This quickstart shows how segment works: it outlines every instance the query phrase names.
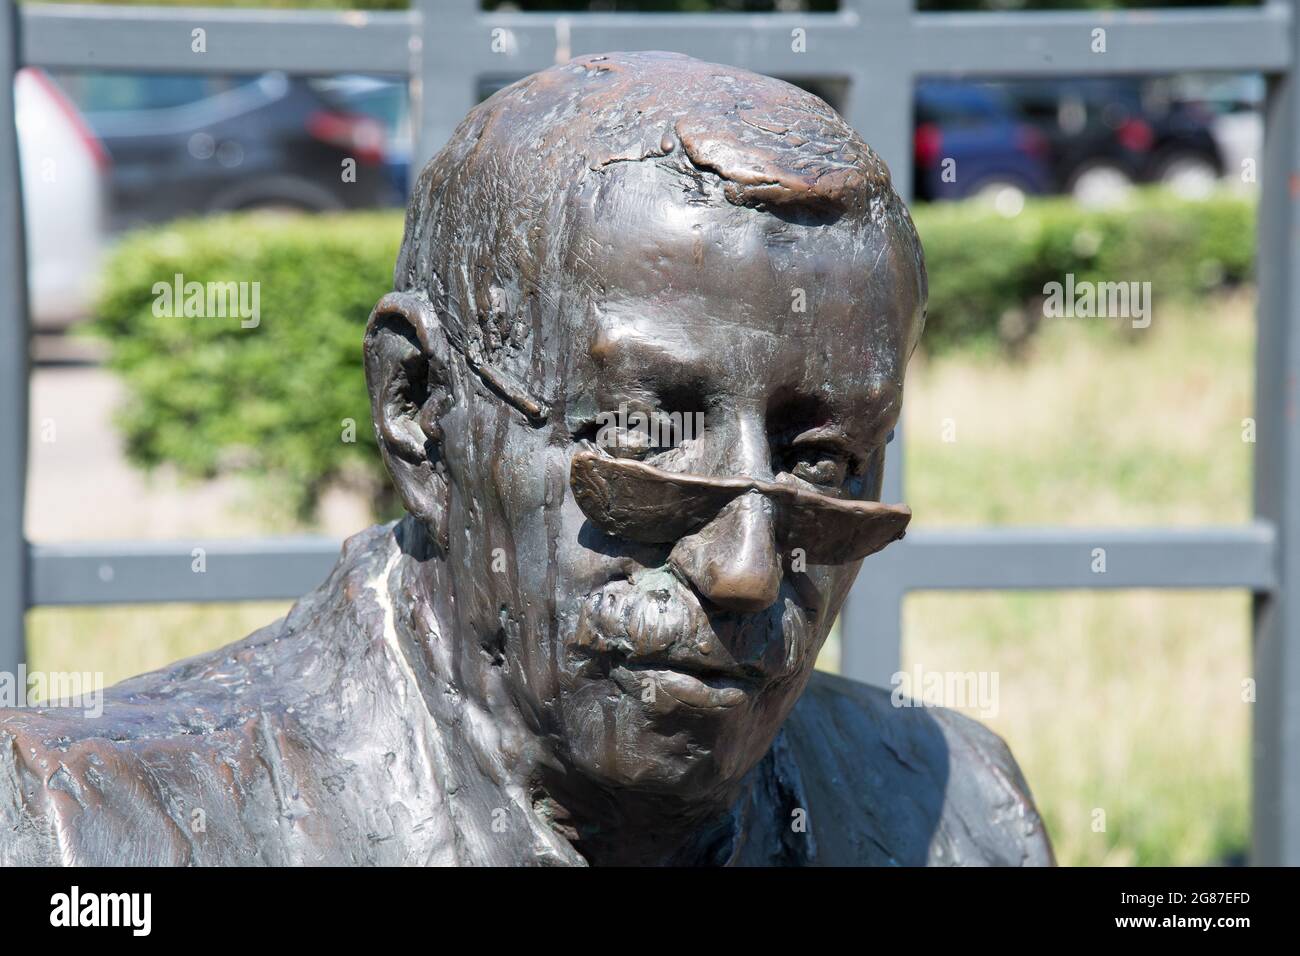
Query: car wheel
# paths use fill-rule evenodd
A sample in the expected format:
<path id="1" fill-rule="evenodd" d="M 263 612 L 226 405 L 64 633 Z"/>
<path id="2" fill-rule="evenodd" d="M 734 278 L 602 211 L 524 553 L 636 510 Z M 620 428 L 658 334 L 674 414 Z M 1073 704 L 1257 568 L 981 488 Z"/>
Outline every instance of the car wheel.
<path id="1" fill-rule="evenodd" d="M 989 205 L 1000 214 L 1009 218 L 1016 216 L 1023 210 L 1027 191 L 1022 184 L 1012 179 L 995 178 L 980 182 L 967 195 L 972 201 Z"/>
<path id="2" fill-rule="evenodd" d="M 1161 159 L 1157 166 L 1154 179 L 1184 198 L 1204 198 L 1213 190 L 1219 179 L 1219 173 L 1214 163 L 1204 155 L 1193 153 L 1176 153 Z"/>
<path id="3" fill-rule="evenodd" d="M 256 201 L 240 207 L 236 211 L 245 212 L 250 212 L 262 215 L 280 217 L 286 217 L 295 216 L 317 211 L 305 206 L 278 200 L 269 200 L 267 201 Z"/>
<path id="4" fill-rule="evenodd" d="M 209 212 L 244 211 L 254 209 L 281 209 L 299 212 L 323 212 L 343 209 L 343 203 L 334 195 L 319 185 L 293 176 L 272 176 L 243 183 L 215 197 L 209 204 Z"/>
<path id="5" fill-rule="evenodd" d="M 1073 198 L 1082 205 L 1092 207 L 1113 205 L 1124 200 L 1130 193 L 1133 187 L 1133 180 L 1126 171 L 1117 165 L 1107 162 L 1092 162 L 1084 165 L 1075 172 L 1069 182 L 1068 191 Z"/>

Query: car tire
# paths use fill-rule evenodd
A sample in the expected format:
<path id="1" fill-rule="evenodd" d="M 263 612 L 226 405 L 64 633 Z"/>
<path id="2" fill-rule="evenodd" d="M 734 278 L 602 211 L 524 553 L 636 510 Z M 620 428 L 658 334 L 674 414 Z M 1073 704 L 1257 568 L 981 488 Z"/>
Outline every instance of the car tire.
<path id="1" fill-rule="evenodd" d="M 214 197 L 209 206 L 210 212 L 227 212 L 257 209 L 277 209 L 307 212 L 321 212 L 342 210 L 344 203 L 328 190 L 314 183 L 293 177 L 278 176 L 266 178 L 237 186 Z"/>
<path id="2" fill-rule="evenodd" d="M 1081 205 L 1093 207 L 1111 205 L 1121 201 L 1128 196 L 1134 185 L 1133 177 L 1120 166 L 1110 161 L 1091 161 L 1083 164 L 1072 173 L 1067 184 L 1067 192 Z"/>
<path id="3" fill-rule="evenodd" d="M 977 183 L 967 192 L 966 197 L 973 201 L 989 204 L 1000 214 L 1009 218 L 1015 216 L 1023 209 L 1026 196 L 1030 191 L 1023 182 L 1011 177 L 991 177 Z"/>
<path id="4" fill-rule="evenodd" d="M 1152 180 L 1187 198 L 1202 198 L 1211 192 L 1219 180 L 1219 169 L 1213 159 L 1201 153 L 1178 150 L 1160 157 L 1153 170 Z"/>

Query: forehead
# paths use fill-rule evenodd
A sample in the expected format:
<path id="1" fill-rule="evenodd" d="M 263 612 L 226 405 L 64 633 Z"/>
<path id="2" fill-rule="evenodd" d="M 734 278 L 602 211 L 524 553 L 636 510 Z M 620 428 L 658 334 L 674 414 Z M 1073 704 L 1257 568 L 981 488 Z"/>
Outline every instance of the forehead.
<path id="1" fill-rule="evenodd" d="M 680 180 L 646 162 L 625 164 L 579 194 L 570 264 L 588 310 L 573 343 L 589 357 L 598 380 L 671 376 L 701 390 L 759 397 L 780 390 L 864 398 L 900 386 L 917 308 L 916 277 L 909 250 L 869 222 L 780 215 L 689 195 Z"/>

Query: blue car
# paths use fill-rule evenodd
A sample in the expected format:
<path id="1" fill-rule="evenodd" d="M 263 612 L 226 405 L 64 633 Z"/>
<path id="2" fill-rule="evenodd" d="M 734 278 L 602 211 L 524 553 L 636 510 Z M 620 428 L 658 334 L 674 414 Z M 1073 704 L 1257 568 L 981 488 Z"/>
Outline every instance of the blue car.
<path id="1" fill-rule="evenodd" d="M 1015 104 L 1001 91 L 985 86 L 959 81 L 926 80 L 918 83 L 915 91 L 914 186 L 916 198 L 925 200 L 954 199 L 996 194 L 1009 187 L 1025 194 L 1043 194 L 1052 190 L 1049 143 L 1042 133 L 1020 119 Z"/>

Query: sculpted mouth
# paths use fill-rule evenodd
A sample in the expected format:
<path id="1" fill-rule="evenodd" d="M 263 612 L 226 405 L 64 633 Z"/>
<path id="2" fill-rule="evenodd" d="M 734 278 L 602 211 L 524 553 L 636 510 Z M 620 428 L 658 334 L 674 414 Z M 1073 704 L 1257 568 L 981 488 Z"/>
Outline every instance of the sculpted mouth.
<path id="1" fill-rule="evenodd" d="M 612 675 L 620 688 L 628 674 L 638 681 L 635 691 L 657 710 L 673 710 L 678 703 L 700 710 L 722 710 L 744 703 L 757 688 L 754 682 L 741 683 L 731 678 L 707 678 L 689 671 L 651 667 L 623 667 Z"/>
<path id="2" fill-rule="evenodd" d="M 708 613 L 695 597 L 667 573 L 652 571 L 639 574 L 635 580 L 618 579 L 591 593 L 582 605 L 569 649 L 575 660 L 593 662 L 604 672 L 621 665 L 635 669 L 676 671 L 706 683 L 728 679 L 738 684 L 762 682 L 787 671 L 794 662 L 794 649 L 804 645 L 808 630 L 806 618 L 794 608 L 784 605 L 751 615 L 718 615 Z"/>
<path id="3" fill-rule="evenodd" d="M 617 579 L 591 594 L 583 605 L 569 651 L 578 675 L 587 679 L 611 681 L 627 695 L 637 697 L 654 712 L 665 714 L 685 709 L 713 713 L 736 706 L 752 698 L 782 676 L 794 672 L 812 637 L 810 624 L 800 610 L 787 602 L 755 615 L 713 615 L 669 574 L 650 570 L 629 579 Z"/>
<path id="4" fill-rule="evenodd" d="M 730 682 L 738 685 L 755 683 L 767 677 L 759 668 L 742 666 L 728 667 L 719 667 L 709 660 L 660 657 L 650 658 L 631 657 L 624 660 L 621 664 L 631 670 L 674 670 L 688 675 L 707 683 L 719 683 Z"/>
<path id="5" fill-rule="evenodd" d="M 590 676 L 612 675 L 616 670 L 632 674 L 644 673 L 676 673 L 710 687 L 721 689 L 731 687 L 743 690 L 751 689 L 771 679 L 771 675 L 756 667 L 738 665 L 734 666 L 719 666 L 714 662 L 705 659 L 661 656 L 630 656 L 618 650 L 599 651 L 589 648 L 576 648 L 577 654 L 586 660 L 584 669 Z"/>
<path id="6" fill-rule="evenodd" d="M 761 687 L 761 681 L 755 676 L 733 676 L 720 673 L 693 669 L 682 662 L 623 661 L 610 666 L 609 677 L 626 692 L 638 696 L 655 710 L 663 712 L 674 710 L 680 705 L 702 710 L 720 710 L 740 705 Z"/>

